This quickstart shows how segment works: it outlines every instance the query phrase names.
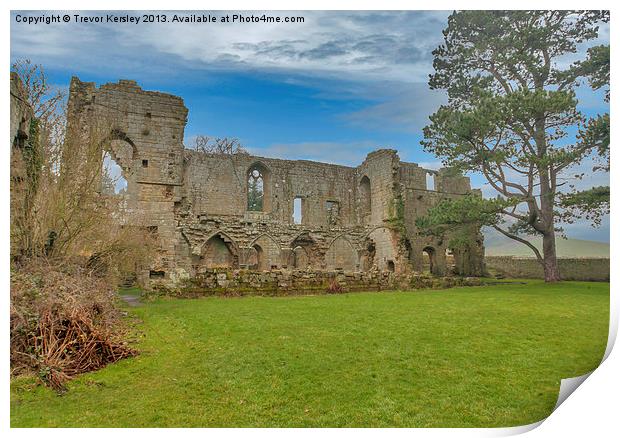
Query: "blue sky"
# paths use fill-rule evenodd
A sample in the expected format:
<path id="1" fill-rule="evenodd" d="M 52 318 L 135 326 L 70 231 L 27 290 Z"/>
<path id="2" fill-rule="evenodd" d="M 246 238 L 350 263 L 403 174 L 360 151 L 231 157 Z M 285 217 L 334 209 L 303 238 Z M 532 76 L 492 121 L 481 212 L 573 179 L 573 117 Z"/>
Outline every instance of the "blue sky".
<path id="1" fill-rule="evenodd" d="M 73 74 L 98 84 L 125 79 L 135 79 L 145 89 L 162 91 L 181 96 L 190 110 L 185 142 L 189 145 L 196 134 L 237 137 L 253 154 L 293 159 L 309 159 L 348 165 L 358 165 L 369 151 L 382 147 L 397 149 L 402 159 L 433 169 L 439 167 L 437 159 L 420 147 L 421 131 L 429 117 L 445 99 L 442 92 L 428 90 L 427 79 L 432 70 L 432 50 L 443 41 L 441 31 L 446 25 L 449 12 L 306 12 L 268 13 L 273 16 L 304 16 L 305 23 L 199 24 L 76 24 L 28 25 L 14 22 L 17 14 L 36 16 L 43 12 L 12 12 L 11 29 L 11 59 L 28 58 L 45 66 L 51 82 L 65 87 Z M 607 219 L 601 229 L 594 230 L 581 222 L 566 228 L 570 237 L 609 241 L 609 225 Z M 587 115 L 607 111 L 600 94 L 583 87 L 579 94 L 584 103 L 581 108 Z M 472 183 L 488 195 L 494 194 L 479 175 L 472 175 Z M 608 174 L 591 175 L 593 184 L 608 184 Z M 598 40 L 590 44 L 608 42 L 608 29 L 605 25 Z M 78 12 L 83 15 L 102 14 L 93 12 Z"/>

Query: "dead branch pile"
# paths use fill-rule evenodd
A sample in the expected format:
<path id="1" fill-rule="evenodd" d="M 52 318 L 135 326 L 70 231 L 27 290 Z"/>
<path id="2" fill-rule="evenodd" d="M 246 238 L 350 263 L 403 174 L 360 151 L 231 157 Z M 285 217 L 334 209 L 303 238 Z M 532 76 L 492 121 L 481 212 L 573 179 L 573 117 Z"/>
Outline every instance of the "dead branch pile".
<path id="1" fill-rule="evenodd" d="M 99 369 L 110 363 L 137 354 L 123 339 L 125 329 L 115 306 L 115 295 L 104 279 L 94 276 L 77 264 L 53 265 L 46 261 L 38 260 L 25 266 L 21 266 L 11 272 L 11 300 L 10 319 L 11 341 L 11 373 L 15 374 L 31 371 L 35 371 L 44 383 L 59 391 L 64 391 L 66 381 L 78 374 Z"/>

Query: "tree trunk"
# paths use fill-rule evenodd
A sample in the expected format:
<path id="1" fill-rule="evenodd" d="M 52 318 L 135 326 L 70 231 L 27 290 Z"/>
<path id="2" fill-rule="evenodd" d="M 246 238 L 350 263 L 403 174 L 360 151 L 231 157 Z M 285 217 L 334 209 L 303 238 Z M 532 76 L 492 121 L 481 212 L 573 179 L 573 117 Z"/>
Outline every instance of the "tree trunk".
<path id="1" fill-rule="evenodd" d="M 556 253 L 555 233 L 553 230 L 543 235 L 543 258 L 544 278 L 546 282 L 555 282 L 561 280 L 558 265 Z"/>

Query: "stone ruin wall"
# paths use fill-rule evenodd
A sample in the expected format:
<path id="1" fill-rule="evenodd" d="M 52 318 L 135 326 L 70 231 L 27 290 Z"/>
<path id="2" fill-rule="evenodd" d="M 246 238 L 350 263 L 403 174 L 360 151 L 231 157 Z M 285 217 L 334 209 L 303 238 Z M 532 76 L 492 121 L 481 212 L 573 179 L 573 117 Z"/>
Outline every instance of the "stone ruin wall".
<path id="1" fill-rule="evenodd" d="M 124 80 L 98 87 L 74 77 L 71 82 L 69 104 L 69 124 L 80 128 L 87 134 L 95 128 L 104 134 L 102 144 L 122 169 L 127 185 L 126 197 L 132 225 L 155 230 L 161 248 L 151 267 L 139 275 L 141 283 L 163 282 L 169 284 L 200 275 L 214 268 L 266 270 L 290 270 L 359 272 L 373 270 L 404 274 L 429 269 L 428 262 L 432 259 L 432 273 L 439 275 L 447 274 L 446 241 L 417 235 L 414 220 L 443 197 L 458 196 L 471 191 L 468 178 L 450 175 L 445 171 L 433 172 L 411 163 L 402 163 L 395 150 L 383 149 L 370 153 L 358 167 L 350 167 L 300 160 L 288 160 L 258 157 L 247 154 L 206 154 L 187 149 L 182 145 L 188 112 L 181 98 L 163 93 L 144 91 L 133 81 Z M 452 255 L 458 273 L 464 275 L 481 275 L 483 271 L 483 245 L 479 230 L 474 230 L 478 244 Z M 248 209 L 248 177 L 256 169 L 263 181 L 263 205 L 259 212 Z M 293 213 L 295 198 L 301 199 L 302 223 L 294 223 Z M 426 176 L 430 171 L 435 177 L 435 190 L 426 190 Z"/>
<path id="2" fill-rule="evenodd" d="M 33 112 L 25 97 L 22 83 L 17 74 L 12 71 L 10 79 L 10 201 L 10 208 L 11 222 L 16 223 L 24 218 L 26 211 L 26 187 L 28 175 L 26 162 L 24 152 L 31 134 L 31 123 L 34 117 Z M 17 241 L 17 236 L 12 235 L 18 231 L 14 227 L 11 227 L 11 255 L 17 254 L 17 249 L 14 247 Z"/>
<path id="3" fill-rule="evenodd" d="M 562 280 L 575 281 L 601 281 L 606 282 L 610 281 L 610 258 L 575 258 L 558 258 L 558 262 L 560 273 Z M 536 258 L 532 257 L 500 256 L 488 256 L 485 260 L 488 269 L 490 273 L 502 277 L 511 278 L 544 279 L 544 271 L 541 265 Z"/>

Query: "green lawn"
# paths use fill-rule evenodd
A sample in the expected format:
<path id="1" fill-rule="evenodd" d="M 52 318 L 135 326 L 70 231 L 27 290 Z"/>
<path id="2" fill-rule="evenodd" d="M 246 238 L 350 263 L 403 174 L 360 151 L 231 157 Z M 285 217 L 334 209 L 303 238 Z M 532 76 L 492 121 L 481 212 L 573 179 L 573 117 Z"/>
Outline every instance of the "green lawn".
<path id="1" fill-rule="evenodd" d="M 128 310 L 144 322 L 138 325 L 144 336 L 137 346 L 143 354 L 73 380 L 67 393 L 61 396 L 27 378 L 13 380 L 11 388 L 11 426 L 94 426 L 117 427 L 256 426 L 481 427 L 523 425 L 545 418 L 555 405 L 561 379 L 583 374 L 598 366 L 606 346 L 608 328 L 609 284 L 569 282 L 553 285 L 533 281 L 526 285 L 512 284 L 430 291 L 365 293 L 306 297 L 178 300 L 161 300 Z"/>

